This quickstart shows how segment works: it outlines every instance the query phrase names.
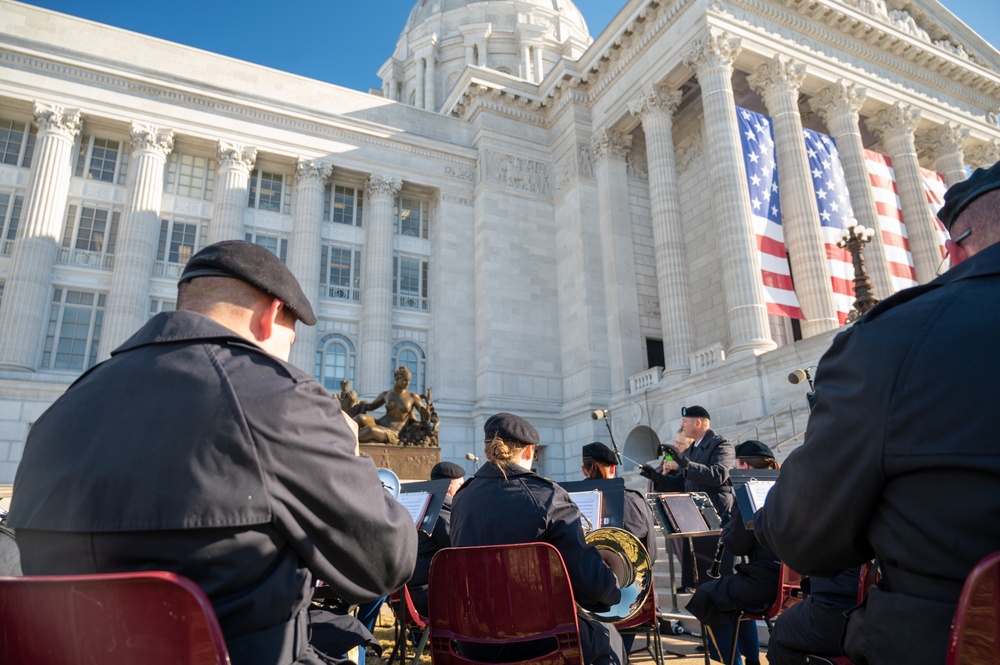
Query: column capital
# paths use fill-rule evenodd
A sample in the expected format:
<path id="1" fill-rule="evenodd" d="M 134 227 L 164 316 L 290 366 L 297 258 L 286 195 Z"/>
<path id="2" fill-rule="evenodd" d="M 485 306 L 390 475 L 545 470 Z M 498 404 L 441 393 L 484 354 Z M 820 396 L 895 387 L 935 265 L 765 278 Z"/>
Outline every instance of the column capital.
<path id="1" fill-rule="evenodd" d="M 591 146 L 596 159 L 600 160 L 609 156 L 613 155 L 624 160 L 631 149 L 632 141 L 632 135 L 625 136 L 620 130 L 609 130 L 604 128 L 597 131 L 591 138 Z"/>
<path id="2" fill-rule="evenodd" d="M 825 88 L 810 99 L 809 103 L 812 110 L 819 114 L 825 123 L 829 124 L 833 119 L 842 116 L 856 116 L 860 110 L 867 96 L 867 89 L 854 83 L 841 79 L 832 85 Z"/>
<path id="3" fill-rule="evenodd" d="M 918 148 L 927 151 L 935 161 L 943 156 L 956 154 L 961 155 L 964 151 L 964 142 L 969 133 L 967 128 L 960 127 L 957 123 L 949 122 L 944 125 L 933 128 L 919 139 Z"/>
<path id="4" fill-rule="evenodd" d="M 321 161 L 315 160 L 306 160 L 301 158 L 296 162 L 295 174 L 296 180 L 299 186 L 316 186 L 323 187 L 330 176 L 332 172 L 332 166 Z"/>
<path id="5" fill-rule="evenodd" d="M 402 186 L 402 181 L 391 176 L 383 174 L 384 175 L 371 175 L 366 183 L 365 191 L 368 197 L 371 202 L 391 202 L 399 192 Z"/>
<path id="6" fill-rule="evenodd" d="M 1000 160 L 1000 139 L 992 139 L 991 141 L 978 144 L 969 148 L 965 152 L 965 156 L 968 163 L 975 168 L 985 168 L 991 166 Z"/>
<path id="7" fill-rule="evenodd" d="M 682 97 L 681 91 L 668 89 L 661 86 L 650 86 L 644 89 L 628 103 L 629 112 L 642 120 L 649 118 L 666 119 L 671 120 L 679 105 Z"/>
<path id="8" fill-rule="evenodd" d="M 912 136 L 920 118 L 920 111 L 905 103 L 897 102 L 891 106 L 880 110 L 866 121 L 868 128 L 873 132 L 884 142 L 889 139 L 907 135 Z"/>
<path id="9" fill-rule="evenodd" d="M 769 107 L 774 106 L 771 102 L 775 95 L 796 95 L 805 77 L 805 65 L 794 59 L 776 55 L 772 60 L 766 63 L 759 65 L 751 75 L 747 77 L 747 84 L 764 98 L 765 102 Z"/>
<path id="10" fill-rule="evenodd" d="M 46 104 L 35 102 L 33 111 L 34 115 L 34 122 L 40 131 L 63 135 L 72 140 L 82 130 L 82 113 L 77 109 L 69 109 L 57 104 Z"/>
<path id="11" fill-rule="evenodd" d="M 246 174 L 253 170 L 257 154 L 257 148 L 220 140 L 217 149 L 217 160 L 220 167 L 243 170 Z"/>
<path id="12" fill-rule="evenodd" d="M 707 69 L 716 68 L 731 68 L 742 47 L 741 40 L 730 33 L 723 31 L 709 28 L 706 34 L 700 38 L 684 57 L 683 62 L 697 72 Z"/>
<path id="13" fill-rule="evenodd" d="M 130 142 L 134 149 L 150 152 L 164 158 L 172 151 L 174 144 L 174 134 L 173 130 L 133 122 L 130 131 Z"/>

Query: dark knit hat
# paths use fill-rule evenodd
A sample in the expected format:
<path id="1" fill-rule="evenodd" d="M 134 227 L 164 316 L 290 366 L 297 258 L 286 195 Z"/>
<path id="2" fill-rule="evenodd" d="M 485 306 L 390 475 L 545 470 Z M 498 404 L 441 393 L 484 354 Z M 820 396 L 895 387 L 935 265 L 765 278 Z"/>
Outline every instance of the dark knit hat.
<path id="1" fill-rule="evenodd" d="M 938 219 L 950 230 L 954 223 L 967 206 L 980 196 L 992 190 L 1000 188 L 1000 161 L 987 169 L 983 168 L 976 169 L 969 178 L 950 187 L 944 195 L 944 205 L 938 212 Z"/>
<path id="2" fill-rule="evenodd" d="M 308 300 L 292 272 L 271 252 L 260 245 L 240 240 L 230 240 L 212 244 L 197 252 L 188 262 L 177 284 L 200 277 L 212 276 L 238 279 L 269 295 L 282 301 L 295 318 L 310 326 L 316 324 L 316 317 Z"/>
<path id="3" fill-rule="evenodd" d="M 708 411 L 703 406 L 692 406 L 690 407 L 682 407 L 681 414 L 684 417 L 711 419 Z"/>
<path id="4" fill-rule="evenodd" d="M 735 447 L 735 454 L 736 458 L 768 457 L 774 458 L 774 454 L 770 448 L 761 442 L 756 440 L 747 440 Z"/>
<path id="5" fill-rule="evenodd" d="M 591 459 L 603 464 L 612 465 L 617 465 L 618 463 L 613 451 L 608 446 L 601 442 L 592 442 L 584 446 L 582 450 L 582 458 L 584 461 Z"/>
<path id="6" fill-rule="evenodd" d="M 447 461 L 443 461 L 436 464 L 431 470 L 430 475 L 430 480 L 463 478 L 467 472 L 459 465 L 455 463 Z"/>
<path id="7" fill-rule="evenodd" d="M 497 437 L 505 441 L 513 441 L 528 445 L 537 445 L 540 440 L 538 432 L 528 421 L 514 414 L 501 412 L 492 416 L 484 424 L 484 441 L 488 442 Z"/>

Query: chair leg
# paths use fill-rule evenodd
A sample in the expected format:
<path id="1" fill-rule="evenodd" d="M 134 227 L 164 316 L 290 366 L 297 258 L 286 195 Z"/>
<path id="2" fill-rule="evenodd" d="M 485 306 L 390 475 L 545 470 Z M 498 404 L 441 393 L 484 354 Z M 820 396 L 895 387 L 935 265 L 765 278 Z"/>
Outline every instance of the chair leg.
<path id="1" fill-rule="evenodd" d="M 654 618 L 654 625 L 651 632 L 654 639 L 655 637 L 654 648 L 652 655 L 656 664 L 659 665 L 664 665 L 663 648 L 662 649 L 661 634 L 659 628 L 659 620 Z"/>
<path id="2" fill-rule="evenodd" d="M 740 624 L 743 616 L 743 612 L 738 612 L 736 619 L 733 625 L 732 642 L 731 648 L 728 660 L 728 665 L 735 665 L 735 659 L 738 646 L 738 637 Z"/>
<path id="3" fill-rule="evenodd" d="M 412 665 L 418 665 L 421 656 L 428 640 L 430 627 L 428 625 L 422 632 L 420 640 L 416 647 Z"/>

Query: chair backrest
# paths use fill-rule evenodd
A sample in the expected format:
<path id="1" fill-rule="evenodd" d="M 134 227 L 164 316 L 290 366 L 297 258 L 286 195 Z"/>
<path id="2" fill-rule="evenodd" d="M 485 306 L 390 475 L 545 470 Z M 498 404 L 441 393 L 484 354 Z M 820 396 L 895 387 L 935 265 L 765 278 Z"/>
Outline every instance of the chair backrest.
<path id="1" fill-rule="evenodd" d="M 230 663 L 226 647 L 211 604 L 202 589 L 186 578 L 166 571 L 118 574 L 0 578 L 0 662 L 13 664 L 50 665 L 91 662 L 106 665 L 221 665 Z"/>
<path id="2" fill-rule="evenodd" d="M 421 615 L 416 609 L 413 603 L 412 597 L 409 591 L 405 584 L 401 589 L 391 594 L 388 598 L 389 606 L 396 615 L 397 619 L 409 626 L 415 626 L 421 629 L 425 628 L 427 624 L 427 618 Z"/>
<path id="3" fill-rule="evenodd" d="M 477 646 L 488 645 L 493 648 L 515 648 L 531 641 L 548 639 L 554 646 L 543 656 L 518 659 L 524 663 L 582 665 L 582 660 L 575 602 L 567 571 L 558 550 L 546 543 L 524 544 L 441 549 L 433 558 L 428 582 L 432 661 L 437 665 L 484 662 L 456 652 L 455 641 Z"/>
<path id="4" fill-rule="evenodd" d="M 773 618 L 789 607 L 799 602 L 803 599 L 801 595 L 801 586 L 802 576 L 783 563 L 780 564 L 780 579 L 775 600 L 773 604 L 764 612 L 764 617 Z"/>
<path id="5" fill-rule="evenodd" d="M 966 579 L 956 609 L 951 630 L 946 665 L 1000 665 L 1000 551 L 986 557 L 975 566 Z"/>

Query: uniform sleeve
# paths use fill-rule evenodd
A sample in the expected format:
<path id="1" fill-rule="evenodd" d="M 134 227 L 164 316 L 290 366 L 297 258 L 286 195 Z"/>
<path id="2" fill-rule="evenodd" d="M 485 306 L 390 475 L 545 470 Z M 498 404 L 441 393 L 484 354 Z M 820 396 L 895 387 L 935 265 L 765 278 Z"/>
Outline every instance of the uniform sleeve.
<path id="1" fill-rule="evenodd" d="M 625 529 L 642 540 L 648 552 L 651 564 L 655 563 L 657 556 L 657 547 L 655 525 L 652 511 L 644 496 L 638 493 L 626 490 L 625 495 L 624 525 Z"/>
<path id="2" fill-rule="evenodd" d="M 729 478 L 729 471 L 735 462 L 735 454 L 733 445 L 727 441 L 722 440 L 713 451 L 708 464 L 703 464 L 691 461 L 686 469 L 686 476 L 688 480 L 710 488 L 721 487 Z"/>
<path id="3" fill-rule="evenodd" d="M 756 541 L 754 533 L 746 529 L 739 505 L 734 503 L 731 518 L 722 531 L 721 540 L 726 549 L 735 556 L 747 556 L 753 551 Z"/>
<path id="4" fill-rule="evenodd" d="M 662 472 L 653 470 L 654 477 L 650 479 L 653 485 L 653 491 L 660 492 L 679 492 L 684 491 L 684 477 L 676 473 L 664 474 Z"/>
<path id="5" fill-rule="evenodd" d="M 780 475 L 763 508 L 754 517 L 754 528 L 759 540 L 793 569 L 804 574 L 831 576 L 846 568 L 861 564 L 875 555 L 866 533 L 885 481 L 882 456 L 884 430 L 894 379 L 887 375 L 892 371 L 872 372 L 872 367 L 891 367 L 888 361 L 900 352 L 885 335 L 869 329 L 863 322 L 838 336 L 819 364 L 816 380 L 817 403 L 810 415 L 804 442 L 782 465 Z"/>
<path id="6" fill-rule="evenodd" d="M 371 458 L 355 456 L 355 436 L 342 416 L 339 401 L 330 397 L 317 382 L 302 379 L 276 383 L 275 389 L 259 386 L 243 395 L 243 408 L 258 449 L 276 527 L 284 535 L 315 576 L 325 581 L 348 603 L 360 603 L 383 596 L 404 585 L 414 570 L 418 536 L 408 512 L 384 491 Z"/>

